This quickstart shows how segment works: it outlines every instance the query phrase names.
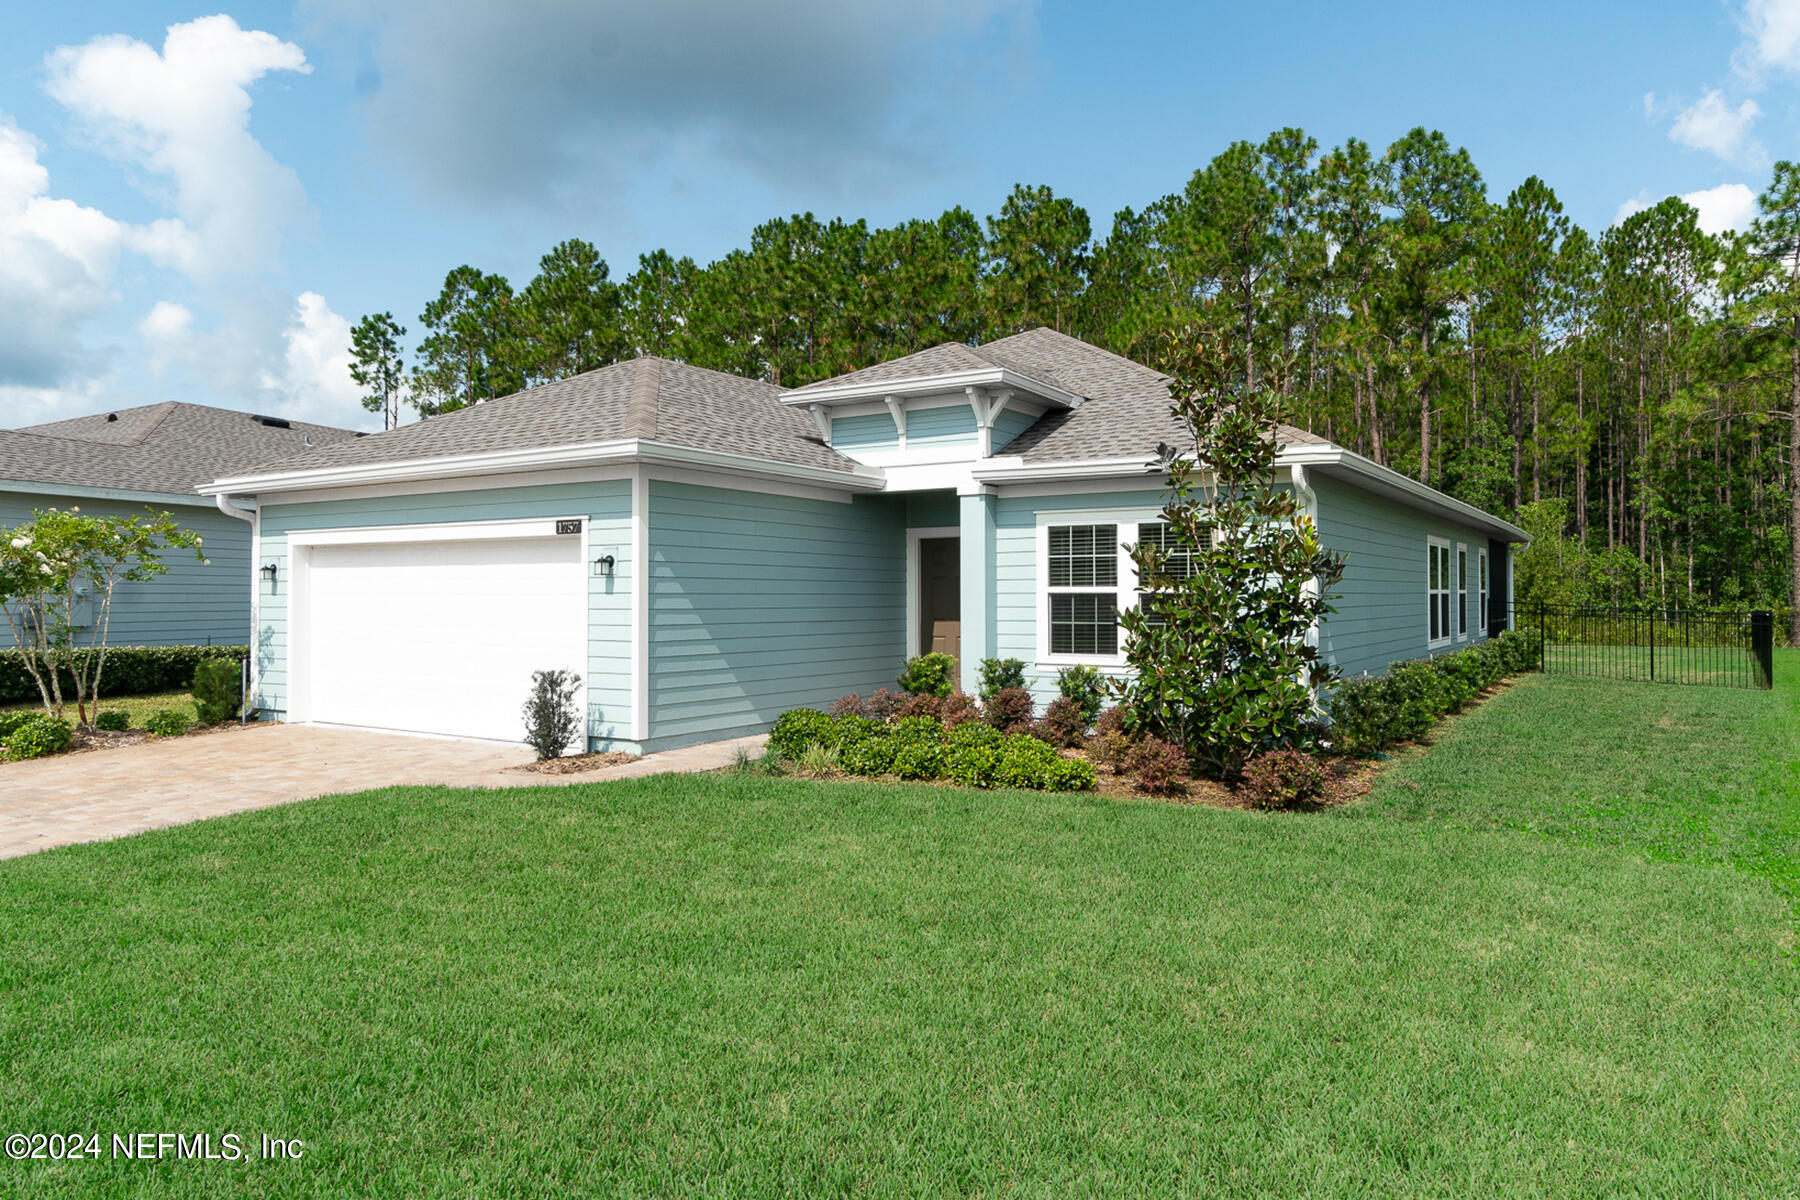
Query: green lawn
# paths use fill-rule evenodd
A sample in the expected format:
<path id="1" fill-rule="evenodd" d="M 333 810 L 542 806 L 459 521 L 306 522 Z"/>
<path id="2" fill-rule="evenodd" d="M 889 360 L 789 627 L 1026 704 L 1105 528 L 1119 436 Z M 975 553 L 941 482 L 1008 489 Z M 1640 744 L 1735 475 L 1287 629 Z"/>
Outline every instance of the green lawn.
<path id="1" fill-rule="evenodd" d="M 197 714 L 191 691 L 184 690 L 116 697 L 102 694 L 100 706 L 101 711 L 116 709 L 125 711 L 132 727 L 141 727 L 151 713 L 166 708 L 184 708 L 192 720 Z M 41 703 L 34 701 L 0 706 L 0 712 L 41 709 Z M 68 714 L 73 720 L 74 707 L 71 702 L 66 709 Z"/>
<path id="2" fill-rule="evenodd" d="M 710 776 L 492 793 L 420 788 L 338 797 L 0 863 L 0 1109 L 6 1130 L 208 1131 L 305 1139 L 303 1161 L 269 1163 L 0 1163 L 0 1192 L 23 1195 L 685 1195 L 1793 1196 L 1800 1183 L 1800 990 L 1788 874 L 1758 864 L 1792 852 L 1800 767 L 1800 660 L 1785 656 L 1773 695 L 1531 679 L 1456 722 L 1427 754 L 1402 756 L 1358 810 L 1296 817 L 1062 796 Z"/>

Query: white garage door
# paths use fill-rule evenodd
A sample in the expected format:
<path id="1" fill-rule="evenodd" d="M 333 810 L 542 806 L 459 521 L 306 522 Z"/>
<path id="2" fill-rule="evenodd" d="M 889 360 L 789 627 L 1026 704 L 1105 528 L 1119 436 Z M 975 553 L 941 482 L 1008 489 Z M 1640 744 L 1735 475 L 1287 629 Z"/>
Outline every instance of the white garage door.
<path id="1" fill-rule="evenodd" d="M 587 599 L 580 538 L 566 537 L 313 546 L 307 568 L 304 642 L 309 667 L 303 720 L 509 741 L 523 740 L 521 707 L 530 690 L 533 670 L 559 668 L 587 675 Z"/>

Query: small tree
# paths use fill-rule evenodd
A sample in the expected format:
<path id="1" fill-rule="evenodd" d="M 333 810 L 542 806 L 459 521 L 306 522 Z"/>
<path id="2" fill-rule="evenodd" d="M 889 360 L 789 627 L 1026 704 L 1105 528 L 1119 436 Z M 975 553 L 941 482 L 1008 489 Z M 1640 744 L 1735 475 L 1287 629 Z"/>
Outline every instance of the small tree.
<path id="1" fill-rule="evenodd" d="M 1292 489 L 1275 485 L 1280 420 L 1278 373 L 1264 369 L 1252 387 L 1227 352 L 1185 337 L 1171 344 L 1172 412 L 1191 430 L 1191 446 L 1159 448 L 1170 496 L 1162 514 L 1171 535 L 1161 542 L 1142 541 L 1131 549 L 1148 604 L 1121 615 L 1133 675 L 1115 685 L 1141 727 L 1180 746 L 1203 772 L 1234 779 L 1252 755 L 1303 741 L 1316 716 L 1316 690 L 1337 677 L 1306 638 L 1316 621 L 1331 611 L 1331 590 L 1343 576 L 1343 556 L 1322 549 L 1315 526 Z"/>
<path id="2" fill-rule="evenodd" d="M 522 709 L 526 732 L 526 742 L 534 748 L 540 759 L 559 758 L 582 726 L 581 716 L 575 704 L 575 697 L 581 682 L 580 676 L 564 670 L 541 670 L 533 672 L 533 690 Z"/>
<path id="3" fill-rule="evenodd" d="M 167 572 L 161 553 L 173 549 L 190 549 L 202 563 L 202 538 L 181 526 L 166 512 L 135 516 L 85 516 L 75 507 L 35 511 L 30 522 L 0 533 L 0 609 L 47 712 L 60 718 L 69 699 L 63 692 L 63 678 L 71 679 L 79 720 L 86 725 L 89 705 L 98 701 L 104 671 L 112 601 L 119 583 L 144 582 Z"/>

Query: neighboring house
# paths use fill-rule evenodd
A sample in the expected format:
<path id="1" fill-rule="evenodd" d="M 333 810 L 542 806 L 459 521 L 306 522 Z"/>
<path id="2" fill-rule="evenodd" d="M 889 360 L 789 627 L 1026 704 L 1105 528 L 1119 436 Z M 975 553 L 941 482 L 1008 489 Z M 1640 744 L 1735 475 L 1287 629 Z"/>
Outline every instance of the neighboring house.
<path id="1" fill-rule="evenodd" d="M 981 657 L 1020 657 L 1040 701 L 1054 695 L 1057 670 L 1081 662 L 1119 670 L 1125 660 L 1113 612 L 1136 601 L 1126 544 L 1157 533 L 1164 481 L 1152 462 L 1159 443 L 1180 440 L 1164 377 L 1148 367 L 1040 328 L 978 347 L 949 344 L 794 391 L 657 358 L 641 358 L 217 481 L 208 488 L 255 526 L 258 581 L 256 703 L 277 719 L 514 740 L 533 668 L 574 668 L 583 675 L 591 745 L 642 751 L 760 731 L 782 710 L 892 685 L 904 657 L 936 647 L 958 654 L 963 688 L 973 691 Z M 1349 563 L 1336 613 L 1317 631 L 1325 654 L 1350 675 L 1479 640 L 1504 621 L 1516 527 L 1300 430 L 1285 429 L 1280 472 Z"/>
<path id="2" fill-rule="evenodd" d="M 166 554 L 167 573 L 149 582 L 118 585 L 112 607 L 108 642 L 114 645 L 243 644 L 250 628 L 250 537 L 244 524 L 221 513 L 196 487 L 222 475 L 357 436 L 349 431 L 185 403 L 167 402 L 0 432 L 0 529 L 28 522 L 34 510 L 78 508 L 88 515 L 128 515 L 164 511 L 203 538 L 208 563 L 199 563 L 190 550 Z M 0 649 L 14 645 L 9 629 L 0 619 Z"/>

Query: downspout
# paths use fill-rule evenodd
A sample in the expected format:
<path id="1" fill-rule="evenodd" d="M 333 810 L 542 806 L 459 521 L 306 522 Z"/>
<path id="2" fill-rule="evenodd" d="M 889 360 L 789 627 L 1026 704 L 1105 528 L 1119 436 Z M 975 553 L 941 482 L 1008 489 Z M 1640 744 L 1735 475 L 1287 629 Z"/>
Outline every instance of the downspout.
<path id="1" fill-rule="evenodd" d="M 1316 535 L 1318 524 L 1318 498 L 1310 483 L 1305 465 L 1297 463 L 1290 465 L 1292 485 L 1299 500 L 1302 514 L 1312 522 Z M 1320 643 L 1319 619 L 1315 616 L 1306 633 L 1306 644 L 1316 649 Z M 1316 576 L 1302 584 L 1302 595 L 1309 599 L 1316 598 L 1319 592 Z M 1315 711 L 1322 713 L 1323 709 L 1317 689 L 1309 678 L 1302 681 L 1312 693 Z"/>
<path id="2" fill-rule="evenodd" d="M 250 523 L 252 531 L 251 564 L 252 571 L 251 622 L 247 644 L 248 649 L 243 680 L 243 704 L 239 714 L 241 723 L 248 720 L 252 698 L 258 695 L 258 674 L 256 660 L 257 637 L 259 626 L 260 590 L 257 583 L 260 553 L 260 511 L 255 501 L 248 501 L 247 505 L 235 503 L 225 493 L 217 493 L 215 497 L 216 506 L 222 514 Z"/>

